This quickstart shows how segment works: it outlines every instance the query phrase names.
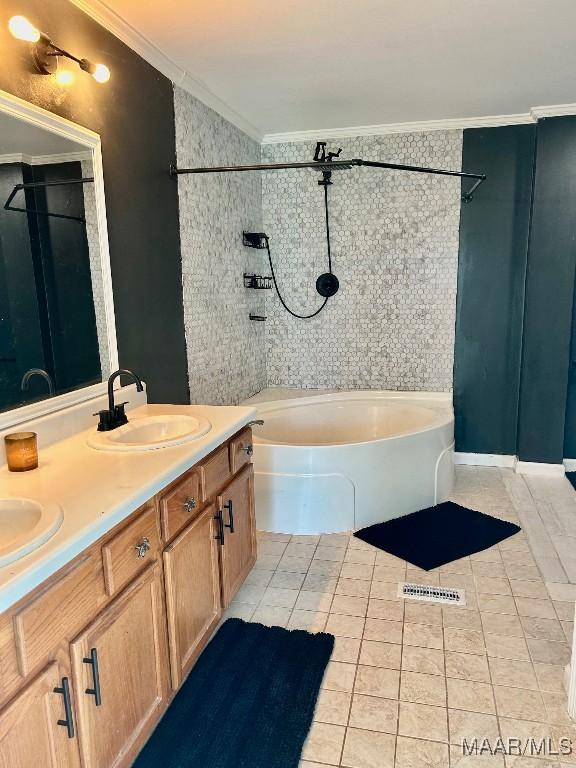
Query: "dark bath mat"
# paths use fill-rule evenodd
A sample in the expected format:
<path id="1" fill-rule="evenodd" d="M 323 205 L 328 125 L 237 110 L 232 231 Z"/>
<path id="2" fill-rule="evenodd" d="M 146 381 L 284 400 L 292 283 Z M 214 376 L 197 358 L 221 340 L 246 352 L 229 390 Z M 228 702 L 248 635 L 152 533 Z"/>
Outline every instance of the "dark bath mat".
<path id="1" fill-rule="evenodd" d="M 576 489 L 576 471 L 572 471 L 574 472 L 566 472 L 566 477 L 574 488 Z"/>
<path id="2" fill-rule="evenodd" d="M 464 507 L 452 502 L 445 502 L 438 505 L 398 518 L 362 529 L 354 533 L 356 537 L 414 565 L 426 571 L 486 549 L 519 532 L 521 528 L 516 525 Z"/>
<path id="3" fill-rule="evenodd" d="M 204 651 L 174 700 L 132 767 L 135 768 L 297 768 L 303 745 L 311 725 L 316 701 L 325 669 L 333 649 L 333 635 L 270 627 L 233 618 L 226 621 Z"/>

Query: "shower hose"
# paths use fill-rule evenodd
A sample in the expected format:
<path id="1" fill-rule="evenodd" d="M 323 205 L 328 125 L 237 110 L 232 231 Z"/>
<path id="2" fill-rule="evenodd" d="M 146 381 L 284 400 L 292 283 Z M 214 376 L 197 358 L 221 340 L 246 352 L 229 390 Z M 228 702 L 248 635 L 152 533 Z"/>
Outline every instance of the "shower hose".
<path id="1" fill-rule="evenodd" d="M 291 310 L 286 303 L 280 291 L 274 270 L 269 241 L 269 239 L 266 235 L 265 239 L 271 273 L 276 292 L 282 305 L 287 312 L 294 317 L 300 319 L 310 319 L 318 315 L 324 309 L 329 299 L 326 297 L 320 307 L 313 313 L 305 315 L 299 314 Z M 324 182 L 324 192 L 325 214 L 328 265 L 329 273 L 332 274 L 332 267 L 329 220 L 328 195 L 328 184 Z"/>

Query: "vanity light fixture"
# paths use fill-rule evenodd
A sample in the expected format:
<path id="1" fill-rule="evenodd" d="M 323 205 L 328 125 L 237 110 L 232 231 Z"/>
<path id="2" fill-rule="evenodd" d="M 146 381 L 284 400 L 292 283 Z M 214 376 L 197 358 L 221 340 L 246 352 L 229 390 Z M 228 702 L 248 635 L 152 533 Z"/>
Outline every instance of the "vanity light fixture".
<path id="1" fill-rule="evenodd" d="M 95 64 L 87 59 L 77 57 L 59 47 L 46 35 L 39 30 L 27 19 L 23 16 L 14 16 L 9 20 L 8 29 L 15 38 L 34 44 L 33 54 L 35 66 L 40 74 L 55 74 L 58 66 L 58 57 L 67 58 L 77 63 L 82 70 L 88 73 L 99 83 L 105 83 L 110 79 L 111 73 L 106 65 L 99 63 Z M 64 83 L 60 77 L 59 84 L 69 84 L 71 81 L 70 77 L 64 77 Z"/>

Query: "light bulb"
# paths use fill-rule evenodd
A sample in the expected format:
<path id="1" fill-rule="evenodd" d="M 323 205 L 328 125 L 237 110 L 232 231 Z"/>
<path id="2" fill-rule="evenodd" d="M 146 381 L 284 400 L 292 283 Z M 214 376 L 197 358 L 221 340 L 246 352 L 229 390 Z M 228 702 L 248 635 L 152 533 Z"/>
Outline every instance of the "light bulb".
<path id="1" fill-rule="evenodd" d="M 58 85 L 63 87 L 71 85 L 75 79 L 73 72 L 69 70 L 61 70 L 56 73 L 55 78 Z"/>
<path id="2" fill-rule="evenodd" d="M 106 65 L 102 64 L 96 64 L 92 75 L 95 80 L 100 83 L 104 83 L 109 81 L 111 74 L 109 69 Z"/>
<path id="3" fill-rule="evenodd" d="M 15 38 L 33 43 L 37 43 L 41 36 L 39 30 L 34 27 L 24 16 L 13 16 L 9 21 L 8 26 L 11 33 Z"/>

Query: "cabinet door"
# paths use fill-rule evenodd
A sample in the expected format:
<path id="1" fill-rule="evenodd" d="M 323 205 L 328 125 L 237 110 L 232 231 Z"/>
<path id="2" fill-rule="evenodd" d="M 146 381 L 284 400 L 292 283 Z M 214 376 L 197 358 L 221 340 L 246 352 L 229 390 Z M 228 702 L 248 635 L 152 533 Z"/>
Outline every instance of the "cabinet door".
<path id="1" fill-rule="evenodd" d="M 160 565 L 156 562 L 150 564 L 140 577 L 131 583 L 70 646 L 77 711 L 77 724 L 83 766 L 87 768 L 111 768 L 129 764 L 165 705 L 167 694 L 167 658 L 161 587 Z"/>
<path id="2" fill-rule="evenodd" d="M 212 504 L 203 511 L 164 551 L 164 565 L 172 684 L 175 689 L 180 685 L 204 646 L 221 615 L 219 570 L 217 534 L 218 526 L 215 519 L 216 507 Z"/>
<path id="3" fill-rule="evenodd" d="M 256 560 L 256 537 L 254 507 L 253 468 L 251 464 L 237 476 L 217 499 L 218 509 L 223 514 L 224 528 L 224 542 L 221 548 L 222 582 L 222 592 L 224 608 L 228 607 Z"/>
<path id="4" fill-rule="evenodd" d="M 66 677 L 63 685 L 57 662 L 49 666 L 8 705 L 0 714 L 0 767 L 5 768 L 72 768 L 79 765 L 78 745 L 75 736 L 71 703 Z M 65 694 L 69 702 L 66 708 L 64 701 Z"/>

